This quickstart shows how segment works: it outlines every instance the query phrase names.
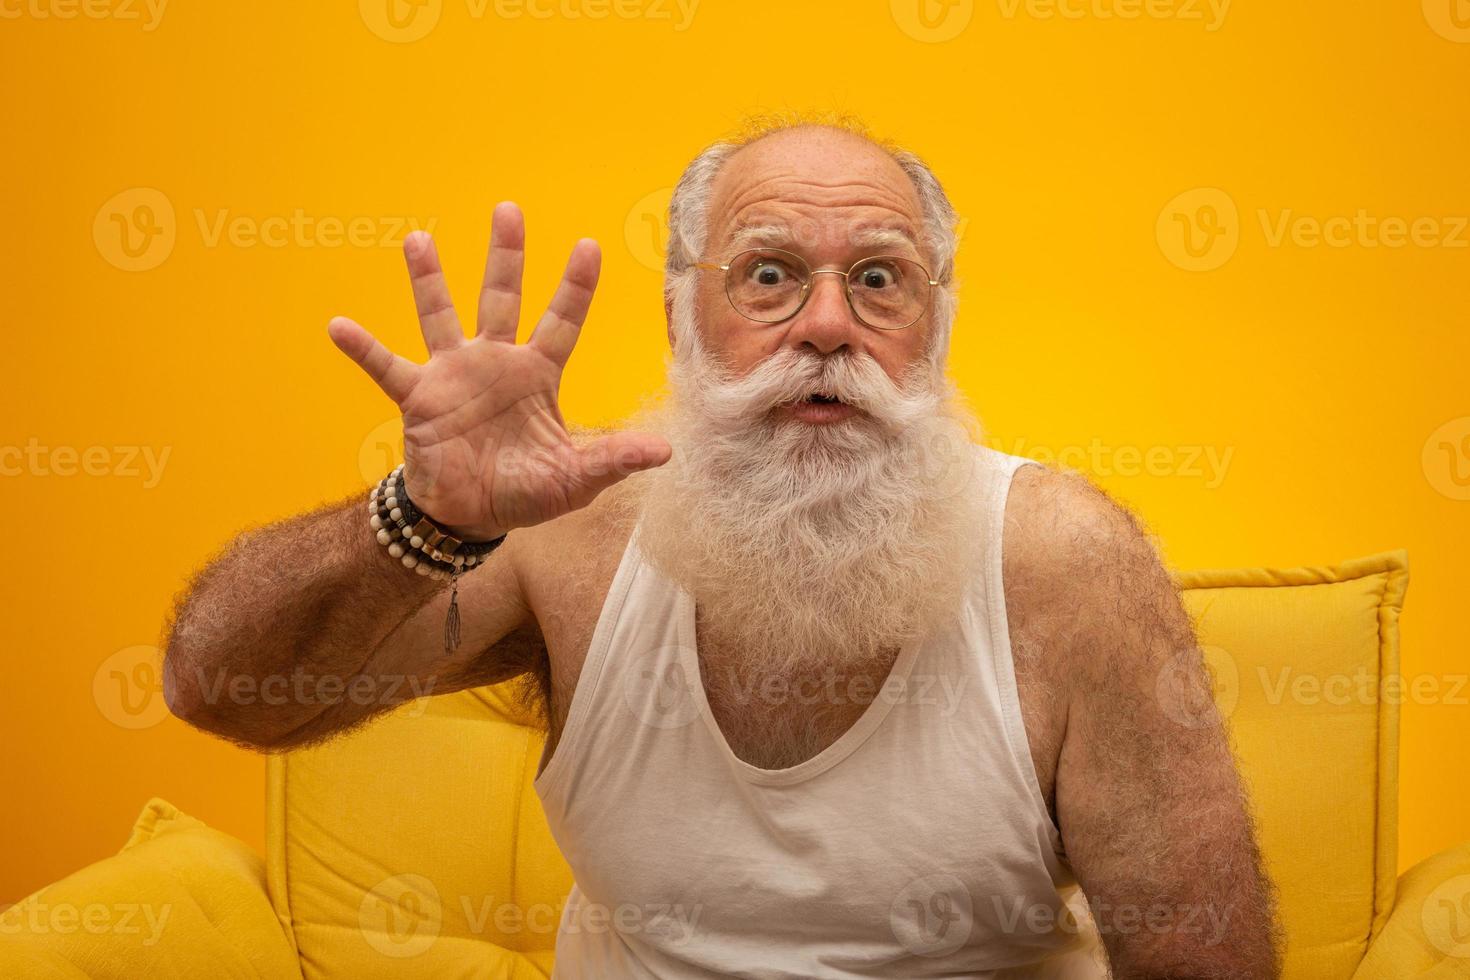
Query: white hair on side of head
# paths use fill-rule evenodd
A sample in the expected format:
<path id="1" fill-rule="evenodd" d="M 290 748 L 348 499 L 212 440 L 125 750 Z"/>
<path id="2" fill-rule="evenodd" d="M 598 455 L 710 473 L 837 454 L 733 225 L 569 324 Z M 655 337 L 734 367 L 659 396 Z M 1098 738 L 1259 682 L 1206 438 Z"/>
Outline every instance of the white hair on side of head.
<path id="1" fill-rule="evenodd" d="M 947 356 L 950 334 L 957 309 L 957 293 L 954 275 L 956 212 L 936 175 L 920 157 L 885 140 L 875 139 L 859 121 L 847 116 L 806 117 L 789 115 L 754 119 L 748 123 L 739 137 L 714 143 L 695 156 L 676 184 L 669 208 L 669 233 L 665 266 L 665 297 L 671 307 L 676 343 L 682 342 L 677 324 L 696 324 L 695 298 L 698 273 L 694 263 L 705 261 L 713 184 L 725 163 L 737 150 L 767 136 L 802 127 L 832 128 L 860 136 L 890 155 L 912 182 L 920 202 L 924 227 L 920 242 L 933 256 L 936 267 L 931 273 L 940 284 L 936 289 L 932 313 L 934 326 L 927 354 L 937 370 Z"/>

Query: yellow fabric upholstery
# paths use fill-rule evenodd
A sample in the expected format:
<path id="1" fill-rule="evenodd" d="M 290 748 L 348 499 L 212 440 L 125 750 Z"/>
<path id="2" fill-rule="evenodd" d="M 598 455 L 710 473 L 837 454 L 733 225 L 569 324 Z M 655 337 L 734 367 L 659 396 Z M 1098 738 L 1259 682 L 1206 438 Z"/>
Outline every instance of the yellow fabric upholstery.
<path id="1" fill-rule="evenodd" d="M 1393 903 L 1395 880 L 1398 695 L 1382 679 L 1398 677 L 1398 619 L 1407 586 L 1407 555 L 1397 552 L 1319 568 L 1188 572 L 1177 577 L 1215 679 L 1216 702 L 1229 719 L 1237 758 L 1250 789 L 1264 858 L 1279 890 L 1279 910 L 1288 940 L 1285 975 L 1309 978 L 1348 977 L 1363 957 L 1370 938 L 1383 927 Z"/>
<path id="2" fill-rule="evenodd" d="M 523 717 L 503 687 L 415 701 L 354 736 L 271 759 L 268 770 L 268 844 L 270 890 L 282 923 L 299 952 L 305 978 L 386 976 L 531 978 L 549 976 L 560 914 L 573 879 L 552 839 L 532 784 L 544 739 L 531 718 Z"/>
<path id="3" fill-rule="evenodd" d="M 26 978 L 133 980 L 142 977 L 239 978 L 299 978 L 296 957 L 281 932 L 266 894 L 263 862 L 247 846 L 210 828 L 157 798 L 146 805 L 121 853 L 85 868 L 27 898 L 0 915 L 0 976 Z"/>
<path id="4" fill-rule="evenodd" d="M 1394 907 L 1382 932 L 1376 938 L 1352 980 L 1462 980 L 1470 977 L 1470 841 L 1420 862 L 1399 877 Z"/>
<path id="5" fill-rule="evenodd" d="M 531 783 L 544 741 L 501 686 L 410 703 L 356 734 L 268 761 L 268 857 L 265 869 L 244 846 L 153 800 L 122 853 L 65 879 L 0 916 L 0 975 L 71 980 L 78 977 L 454 977 L 523 980 L 550 975 L 557 922 L 572 879 L 548 831 Z M 1187 572 L 1177 576 L 1215 677 L 1215 698 L 1230 722 L 1288 939 L 1286 980 L 1445 980 L 1470 978 L 1470 843 L 1415 866 L 1395 883 L 1397 695 L 1383 680 L 1398 677 L 1398 618 L 1407 585 L 1406 556 L 1397 552 L 1321 568 Z M 150 932 L 62 930 L 34 910 L 38 904 L 149 903 L 171 909 L 155 943 L 143 945 Z M 1182 725 L 1190 722 L 1190 705 L 1173 704 Z"/>

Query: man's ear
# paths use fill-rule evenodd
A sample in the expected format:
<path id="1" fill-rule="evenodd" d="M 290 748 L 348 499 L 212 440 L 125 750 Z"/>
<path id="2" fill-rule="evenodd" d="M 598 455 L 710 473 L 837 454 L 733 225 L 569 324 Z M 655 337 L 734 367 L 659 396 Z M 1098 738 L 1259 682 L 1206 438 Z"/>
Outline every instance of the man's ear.
<path id="1" fill-rule="evenodd" d="M 672 298 L 666 294 L 664 300 L 664 308 L 666 320 L 666 333 L 671 351 L 674 347 L 674 334 L 672 320 Z"/>

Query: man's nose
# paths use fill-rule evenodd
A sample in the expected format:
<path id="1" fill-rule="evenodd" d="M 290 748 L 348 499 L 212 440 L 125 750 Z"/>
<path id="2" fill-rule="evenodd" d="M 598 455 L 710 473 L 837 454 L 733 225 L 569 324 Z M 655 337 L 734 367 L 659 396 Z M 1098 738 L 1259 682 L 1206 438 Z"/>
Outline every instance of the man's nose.
<path id="1" fill-rule="evenodd" d="M 794 346 L 808 345 L 822 354 L 829 354 L 845 346 L 853 347 L 857 345 L 863 326 L 855 317 L 846 297 L 846 280 L 844 276 L 826 271 L 812 273 L 809 298 L 792 322 L 785 341 Z"/>

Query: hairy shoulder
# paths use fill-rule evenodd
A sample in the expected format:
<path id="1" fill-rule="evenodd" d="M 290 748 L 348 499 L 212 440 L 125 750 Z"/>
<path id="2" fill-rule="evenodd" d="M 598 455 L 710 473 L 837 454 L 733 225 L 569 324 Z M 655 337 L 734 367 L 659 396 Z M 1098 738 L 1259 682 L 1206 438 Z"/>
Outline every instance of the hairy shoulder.
<path id="1" fill-rule="evenodd" d="M 1146 670 L 1158 643 L 1127 643 L 1121 633 L 1152 628 L 1155 642 L 1164 634 L 1172 643 L 1187 642 L 1187 626 L 1178 609 L 1178 591 L 1143 523 L 1129 510 L 1081 475 L 1025 465 L 1015 475 L 1007 504 L 1003 560 L 1008 606 L 1012 609 L 1013 631 L 1019 626 L 1031 651 L 1045 651 L 1046 659 L 1069 677 L 1091 678 L 1099 672 L 1112 673 L 1123 667 Z"/>

